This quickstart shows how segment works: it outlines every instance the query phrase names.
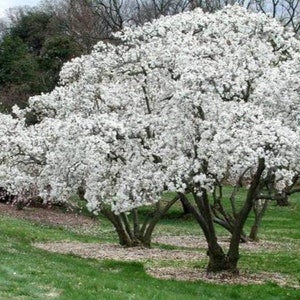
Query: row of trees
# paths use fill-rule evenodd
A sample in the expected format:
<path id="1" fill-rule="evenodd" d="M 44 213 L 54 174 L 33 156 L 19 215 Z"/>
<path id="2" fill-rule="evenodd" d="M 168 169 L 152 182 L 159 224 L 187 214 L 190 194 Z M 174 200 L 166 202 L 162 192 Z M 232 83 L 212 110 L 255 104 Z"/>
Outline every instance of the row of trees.
<path id="1" fill-rule="evenodd" d="M 9 112 L 14 104 L 24 107 L 27 103 L 28 97 L 33 95 L 51 91 L 58 82 L 59 71 L 63 63 L 79 55 L 89 53 L 97 42 L 101 40 L 113 42 L 117 42 L 112 34 L 122 29 L 126 26 L 137 26 L 166 15 L 173 15 L 200 7 L 205 11 L 212 12 L 220 9 L 229 4 L 238 4 L 250 10 L 270 15 L 280 20 L 284 26 L 292 28 L 297 33 L 300 27 L 299 18 L 300 9 L 299 0 L 177 0 L 64 0 L 52 1 L 44 0 L 36 9 L 22 8 L 11 9 L 8 13 L 8 21 L 2 21 L 0 28 L 2 38 L 0 44 L 0 96 L 1 110 Z"/>
<path id="2" fill-rule="evenodd" d="M 294 183 L 300 173 L 299 156 L 300 150 L 299 127 L 300 104 L 299 97 L 300 44 L 290 31 L 286 31 L 276 20 L 262 14 L 250 13 L 245 9 L 233 6 L 208 14 L 199 9 L 163 18 L 136 28 L 126 28 L 114 35 L 119 44 L 99 42 L 90 54 L 76 58 L 62 67 L 59 84 L 52 92 L 30 98 L 27 110 L 14 109 L 14 116 L 0 115 L 0 186 L 16 196 L 17 202 L 37 195 L 49 202 L 67 202 L 79 189 L 87 201 L 88 208 L 95 213 L 101 212 L 113 223 L 122 245 L 130 246 L 141 244 L 149 247 L 154 226 L 171 205 L 179 198 L 193 214 L 206 238 L 209 258 L 208 271 L 237 270 L 239 247 L 245 223 L 252 208 L 257 208 L 265 200 L 277 198 Z M 138 212 L 141 206 L 158 204 L 164 191 L 173 191 L 177 196 L 163 207 L 156 206 L 156 213 L 142 225 L 139 221 Z M 216 223 L 227 227 L 231 234 L 229 251 L 225 251 L 217 241 Z M 27 126 L 25 118 L 29 112 L 34 112 L 40 120 L 35 125 Z M 233 189 L 230 198 L 223 195 L 223 186 L 232 183 Z M 241 202 L 236 200 L 240 187 L 247 187 L 247 193 Z M 192 197 L 185 197 L 188 192 Z"/>

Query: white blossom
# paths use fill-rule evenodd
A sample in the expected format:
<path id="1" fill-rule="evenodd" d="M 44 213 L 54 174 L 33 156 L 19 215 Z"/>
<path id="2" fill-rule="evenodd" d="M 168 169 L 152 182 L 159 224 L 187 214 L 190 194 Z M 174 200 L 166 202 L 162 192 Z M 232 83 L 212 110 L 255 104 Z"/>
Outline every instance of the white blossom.
<path id="1" fill-rule="evenodd" d="M 60 75 L 60 85 L 50 93 L 32 97 L 29 108 L 24 112 L 14 109 L 19 120 L 1 114 L 0 125 L 0 185 L 15 193 L 35 187 L 42 198 L 53 201 L 66 201 L 80 187 L 84 187 L 89 209 L 96 212 L 105 204 L 110 206 L 116 213 L 156 202 L 165 189 L 184 192 L 192 188 L 199 194 L 202 188 L 210 191 L 216 182 L 236 182 L 242 173 L 249 169 L 247 176 L 251 177 L 259 158 L 265 158 L 266 172 L 273 169 L 279 191 L 290 183 L 294 175 L 299 173 L 299 126 L 300 104 L 299 97 L 300 43 L 273 19 L 260 14 L 250 13 L 239 7 L 233 6 L 212 14 L 204 13 L 200 9 L 170 17 L 165 17 L 135 29 L 129 28 L 115 35 L 122 41 L 119 46 L 107 45 L 101 42 L 95 46 L 91 54 L 77 58 L 64 65 Z M 23 117 L 27 111 L 36 112 L 40 119 L 38 124 L 26 127 Z"/>

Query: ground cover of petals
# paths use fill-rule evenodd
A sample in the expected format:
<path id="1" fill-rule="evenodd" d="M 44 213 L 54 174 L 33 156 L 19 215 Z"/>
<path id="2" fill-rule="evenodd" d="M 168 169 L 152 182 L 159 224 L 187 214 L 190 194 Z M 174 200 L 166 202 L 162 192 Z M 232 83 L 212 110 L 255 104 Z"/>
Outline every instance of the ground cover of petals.
<path id="1" fill-rule="evenodd" d="M 296 279 L 279 273 L 263 272 L 255 273 L 251 273 L 245 270 L 240 270 L 238 275 L 227 272 L 218 273 L 214 274 L 207 274 L 206 269 L 192 268 L 185 268 L 163 267 L 158 268 L 148 268 L 147 271 L 151 276 L 162 279 L 180 280 L 189 281 L 195 281 L 199 280 L 210 283 L 217 284 L 238 284 L 242 285 L 255 284 L 263 284 L 267 282 L 272 282 L 277 284 L 280 286 L 287 286 L 299 289 L 300 286 Z"/>
<path id="2" fill-rule="evenodd" d="M 261 239 L 257 242 L 250 241 L 246 243 L 240 243 L 240 251 L 250 251 L 259 252 L 289 250 L 297 250 L 299 247 L 299 245 L 293 241 L 289 240 L 282 243 L 271 241 Z M 207 249 L 207 244 L 204 238 L 199 236 L 200 237 L 190 235 L 184 236 L 162 235 L 153 239 L 153 242 L 161 244 L 170 245 L 178 247 L 191 248 L 202 248 Z M 221 237 L 218 241 L 221 246 L 225 248 L 225 249 L 229 247 L 229 237 Z"/>
<path id="3" fill-rule="evenodd" d="M 89 243 L 67 242 L 59 242 L 55 243 L 35 243 L 34 246 L 38 248 L 53 252 L 62 253 L 68 253 L 87 258 L 106 259 L 129 261 L 139 261 L 143 262 L 149 260 L 163 260 L 186 261 L 198 261 L 204 259 L 206 256 L 204 251 L 193 251 L 171 250 L 167 250 L 156 248 L 149 249 L 140 247 L 126 248 L 116 244 L 105 244 Z"/>

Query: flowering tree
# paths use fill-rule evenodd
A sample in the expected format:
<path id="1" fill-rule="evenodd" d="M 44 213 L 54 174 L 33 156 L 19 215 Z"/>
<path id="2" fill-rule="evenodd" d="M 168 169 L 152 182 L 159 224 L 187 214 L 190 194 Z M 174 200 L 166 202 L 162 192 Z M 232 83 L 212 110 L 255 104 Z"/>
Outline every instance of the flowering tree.
<path id="1" fill-rule="evenodd" d="M 89 209 L 94 212 L 101 211 L 114 223 L 122 244 L 133 245 L 132 238 L 149 245 L 152 231 L 159 218 L 177 198 L 156 215 L 154 222 L 140 228 L 134 212 L 135 226 L 133 231 L 129 230 L 126 212 L 158 201 L 165 190 L 175 191 L 195 217 L 207 239 L 209 260 L 208 271 L 236 270 L 239 257 L 239 244 L 245 222 L 256 200 L 272 197 L 275 190 L 280 191 L 290 184 L 299 172 L 299 50 L 299 42 L 273 19 L 260 14 L 250 13 L 235 5 L 210 15 L 199 10 L 161 19 L 134 29 L 126 29 L 115 36 L 121 41 L 117 47 L 99 42 L 90 55 L 77 58 L 63 67 L 59 86 L 52 93 L 31 97 L 29 110 L 39 115 L 40 123 L 26 128 L 23 120 L 27 111 L 14 110 L 18 120 L 9 117 L 1 118 L 1 137 L 4 141 L 1 151 L 0 185 L 13 193 L 27 193 L 34 190 L 44 199 L 50 201 L 65 201 L 80 188 L 84 190 Z M 218 243 L 215 228 L 215 222 L 227 226 L 232 235 L 227 254 Z M 231 199 L 232 215 L 226 213 L 223 202 L 222 186 L 229 183 L 235 186 Z M 247 185 L 248 191 L 243 203 L 237 208 L 234 198 L 239 185 Z M 184 197 L 186 193 L 192 193 L 193 202 Z M 20 134 L 19 139 L 12 138 L 5 143 L 5 138 Z M 18 149 L 13 158 L 9 154 L 11 149 Z"/>

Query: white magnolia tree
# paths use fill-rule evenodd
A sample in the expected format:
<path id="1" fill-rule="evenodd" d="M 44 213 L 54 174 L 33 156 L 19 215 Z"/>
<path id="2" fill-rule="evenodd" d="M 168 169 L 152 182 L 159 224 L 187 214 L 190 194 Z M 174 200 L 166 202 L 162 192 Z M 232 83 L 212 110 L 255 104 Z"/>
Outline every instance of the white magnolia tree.
<path id="1" fill-rule="evenodd" d="M 153 221 L 140 228 L 136 209 L 142 206 L 157 203 L 165 190 L 175 191 L 193 214 L 203 231 L 207 241 L 209 258 L 208 271 L 236 270 L 239 257 L 239 244 L 245 222 L 255 202 L 271 196 L 275 189 L 279 192 L 291 183 L 299 171 L 299 121 L 300 103 L 299 98 L 300 44 L 289 31 L 285 31 L 276 21 L 261 14 L 250 13 L 234 5 L 210 15 L 199 10 L 161 19 L 134 29 L 126 29 L 115 36 L 121 40 L 117 47 L 99 42 L 90 55 L 77 58 L 62 68 L 60 85 L 53 92 L 31 98 L 29 110 L 39 115 L 39 124 L 27 127 L 24 122 L 25 111 L 15 110 L 15 119 L 8 116 L 1 116 L 0 185 L 12 193 L 22 195 L 35 191 L 46 201 L 65 201 L 80 188 L 84 190 L 89 209 L 96 212 L 101 211 L 112 221 L 123 245 L 141 244 L 149 245 L 153 228 L 161 215 L 175 202 L 176 198 L 156 214 Z M 218 243 L 214 222 L 227 226 L 232 234 L 229 250 L 225 252 Z M 232 214 L 228 214 L 224 209 L 222 190 L 222 185 L 232 183 L 235 187 L 231 198 Z M 237 188 L 247 184 L 248 192 L 241 206 L 237 206 L 234 200 Z M 133 210 L 134 228 L 130 230 L 127 213 Z M 184 195 L 191 192 L 195 201 L 189 201 Z"/>

